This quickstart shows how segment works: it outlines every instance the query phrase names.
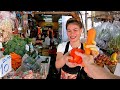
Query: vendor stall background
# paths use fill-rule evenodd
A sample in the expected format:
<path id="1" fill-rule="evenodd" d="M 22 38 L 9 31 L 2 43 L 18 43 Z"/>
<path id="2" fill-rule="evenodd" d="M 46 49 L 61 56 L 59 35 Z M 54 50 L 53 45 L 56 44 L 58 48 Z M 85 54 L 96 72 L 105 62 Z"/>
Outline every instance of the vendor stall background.
<path id="1" fill-rule="evenodd" d="M 2 24 L 2 28 L 6 25 L 8 26 L 4 29 L 12 32 L 13 29 L 13 32 L 18 29 L 19 32 L 14 33 L 15 35 L 20 34 L 20 36 L 22 39 L 20 39 L 19 43 L 17 42 L 17 44 L 11 43 L 8 45 L 5 43 L 7 46 L 11 46 L 8 48 L 4 50 L 8 52 L 8 50 L 6 50 L 13 46 L 16 47 L 16 45 L 20 46 L 23 38 L 27 38 L 22 36 L 27 33 L 26 32 L 28 28 L 28 26 L 31 26 L 32 28 L 33 33 L 35 33 L 35 30 L 37 30 L 37 26 L 41 27 L 43 33 L 45 33 L 48 29 L 48 27 L 52 27 L 53 31 L 56 32 L 56 33 L 58 37 L 56 38 L 60 40 L 58 44 L 64 41 L 66 41 L 68 40 L 66 32 L 66 22 L 69 18 L 74 17 L 78 20 L 81 20 L 84 26 L 82 35 L 81 37 L 85 39 L 86 39 L 87 35 L 87 30 L 88 30 L 92 27 L 94 27 L 96 29 L 97 33 L 96 39 L 97 45 L 102 52 L 106 55 L 104 58 L 102 56 L 101 59 L 105 59 L 110 60 L 113 53 L 117 54 L 119 57 L 114 56 L 115 60 L 115 62 L 110 62 L 106 64 L 111 67 L 112 67 L 111 72 L 114 73 L 113 66 L 115 70 L 116 63 L 119 63 L 120 51 L 120 12 L 118 11 L 76 11 L 75 13 L 71 11 L 72 12 L 41 12 L 37 11 L 29 12 L 28 13 L 24 11 L 16 11 L 16 16 L 14 16 L 15 14 L 15 11 L 14 14 L 13 14 L 14 17 L 9 16 L 10 14 L 10 12 L 6 12 L 9 13 L 6 17 L 7 19 L 2 19 L 2 20 L 7 22 L 7 21 L 8 17 L 11 17 L 11 18 L 8 19 L 11 21 L 11 23 L 6 23 L 4 24 L 1 20 Z M 55 67 L 56 49 L 57 44 L 49 47 L 43 47 L 42 46 L 42 41 L 39 42 L 41 43 L 37 45 L 42 47 L 43 48 L 39 48 L 40 51 L 37 52 L 38 53 L 41 55 L 45 56 L 49 56 L 51 57 L 50 68 L 49 73 L 47 78 L 56 78 L 56 77 L 57 72 Z M 24 49 L 24 54 L 26 53 L 30 55 L 31 54 L 33 54 L 29 57 L 34 57 L 34 60 L 37 54 L 36 54 L 36 46 L 35 41 L 31 43 L 28 43 L 28 39 L 26 42 L 27 42 L 28 46 L 30 46 L 30 52 L 26 52 Z M 11 53 L 17 49 L 18 51 L 18 48 L 13 48 L 15 49 L 10 49 L 8 54 Z M 11 42 L 13 38 L 10 38 L 6 40 L 9 41 L 10 40 Z M 34 34 L 34 37 L 29 37 L 32 38 L 36 38 L 37 34 L 37 32 L 35 36 Z M 0 34 L 2 39 L 2 32 L 3 34 L 2 29 Z M 2 42 L 7 42 L 4 39 Z M 23 48 L 24 47 L 26 46 L 22 44 Z M 16 38 L 14 42 L 16 42 L 17 41 Z M 35 52 L 31 53 L 31 50 Z M 44 36 L 42 40 L 44 41 Z M 10 26 L 12 27 L 9 28 L 9 25 Z M 9 29 L 5 29 L 8 27 Z M 35 51 L 33 50 L 35 47 Z M 1 12 L 3 13 L 6 11 Z M 10 20 L 13 18 L 12 21 Z M 4 37 L 6 34 L 3 35 Z M 116 60 L 117 60 L 119 61 L 116 62 Z M 14 18 L 17 17 L 17 19 Z M 5 53 L 3 54 L 6 55 Z M 77 12 L 77 16 L 76 14 Z M 54 50 L 54 54 L 53 52 Z"/>
<path id="2" fill-rule="evenodd" d="M 73 16 L 62 16 L 62 42 L 67 41 L 68 41 L 68 39 L 66 31 L 66 23 L 68 19 L 72 17 Z"/>

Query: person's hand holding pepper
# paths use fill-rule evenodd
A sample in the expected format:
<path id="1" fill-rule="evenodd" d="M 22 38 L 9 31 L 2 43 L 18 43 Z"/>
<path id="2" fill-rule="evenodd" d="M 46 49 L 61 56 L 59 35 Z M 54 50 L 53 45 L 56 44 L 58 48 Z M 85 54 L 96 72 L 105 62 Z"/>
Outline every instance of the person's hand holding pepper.
<path id="1" fill-rule="evenodd" d="M 84 53 L 84 50 L 77 48 L 73 48 L 69 53 L 69 54 L 72 58 L 73 59 L 68 59 L 68 64 L 69 64 L 74 67 L 78 66 L 82 66 L 80 67 L 84 66 L 82 64 L 82 57 L 79 56 L 75 54 L 75 52 L 79 52 Z"/>

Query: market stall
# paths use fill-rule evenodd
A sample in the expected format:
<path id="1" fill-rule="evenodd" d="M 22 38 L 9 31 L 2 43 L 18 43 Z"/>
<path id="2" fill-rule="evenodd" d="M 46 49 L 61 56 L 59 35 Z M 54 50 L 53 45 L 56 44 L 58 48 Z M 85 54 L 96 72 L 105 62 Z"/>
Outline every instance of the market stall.
<path id="1" fill-rule="evenodd" d="M 55 60 L 57 49 L 57 45 L 59 44 L 55 38 L 54 39 L 54 43 L 52 43 L 52 45 L 47 46 L 44 40 L 46 35 L 47 34 L 51 32 L 52 32 L 52 36 L 54 36 L 53 30 L 48 30 L 48 32 L 41 27 L 38 27 L 35 20 L 32 16 L 36 14 L 53 14 L 51 15 L 58 14 L 71 16 L 73 17 L 80 21 L 82 18 L 78 17 L 80 16 L 79 14 L 81 13 L 73 12 L 33 12 L 29 13 L 30 14 L 31 18 L 28 19 L 29 15 L 28 14 L 28 13 L 22 12 L 16 12 L 16 17 L 13 13 L 5 11 L 1 11 L 0 14 L 0 22 L 0 50 L 1 48 L 0 55 L 0 66 L 3 68 L 0 68 L 0 77 L 3 79 L 46 79 L 48 75 L 51 61 Z M 87 40 L 90 39 L 93 35 L 94 34 L 95 38 L 93 39 L 96 43 L 96 44 L 99 49 L 100 50 L 96 53 L 97 57 L 95 57 L 95 63 L 100 66 L 107 69 L 109 71 L 114 74 L 116 70 L 116 66 L 120 63 L 120 23 L 119 19 L 112 20 L 114 19 L 110 17 L 113 13 L 109 16 L 110 15 L 103 17 L 105 15 L 99 15 L 92 17 L 93 22 L 95 20 L 100 22 L 100 24 L 96 26 L 93 25 L 94 29 L 92 28 L 93 32 L 95 28 L 96 33 L 94 33 L 88 35 L 83 38 Z M 87 43 L 87 41 L 83 41 L 85 42 L 89 45 L 90 44 L 91 45 L 93 43 Z M 31 31 L 31 33 L 27 32 L 27 28 L 28 29 Z M 82 33 L 86 33 L 86 28 Z M 101 20 L 100 17 L 102 17 L 103 18 Z M 53 58 L 55 59 L 51 59 L 51 57 Z M 56 25 L 58 24 L 53 23 Z M 30 28 L 27 27 L 31 26 L 30 27 Z M 39 30 L 39 32 L 36 31 Z M 86 48 L 85 51 L 87 51 Z M 30 35 L 25 35 L 28 34 Z"/>
<path id="2" fill-rule="evenodd" d="M 16 71 L 13 70 L 11 71 L 2 78 L 4 79 L 46 79 L 49 72 L 50 60 L 51 58 L 48 56 L 39 56 L 34 59 L 29 56 L 28 57 L 24 57 L 25 60 L 21 62 L 23 63 L 21 65 Z"/>
<path id="3" fill-rule="evenodd" d="M 1 47 L 0 56 L 0 67 L 1 65 L 0 72 L 0 77 L 3 79 L 46 79 L 49 72 L 50 63 L 51 57 L 47 55 L 42 55 L 44 54 L 39 53 L 39 47 L 36 46 L 33 39 L 28 37 L 25 37 L 21 36 L 21 33 L 13 33 L 14 29 L 14 25 L 16 25 L 14 21 L 15 18 L 16 20 L 15 15 L 13 18 L 12 13 L 6 11 L 4 12 L 1 11 L 0 14 L 2 18 L 0 19 L 1 21 L 1 40 L 2 43 L 0 43 L 1 44 L 0 49 Z M 24 29 L 26 28 L 26 24 L 25 24 L 23 28 Z M 2 15 L 4 14 L 5 16 Z M 9 36 L 8 34 L 9 32 Z"/>
<path id="4" fill-rule="evenodd" d="M 97 63 L 102 66 L 106 65 L 110 71 L 111 73 L 112 71 L 113 75 L 116 69 L 116 67 L 120 62 L 120 53 L 119 55 L 120 49 L 120 23 L 118 15 L 119 17 L 119 10 L 117 13 L 114 11 L 108 11 L 110 12 L 105 12 L 101 14 L 95 16 L 94 19 L 97 22 L 94 24 L 98 24 L 94 26 L 97 32 L 96 39 L 97 46 L 101 49 L 99 50 L 102 51 L 100 56 L 98 56 L 98 58 L 96 59 L 98 59 Z"/>

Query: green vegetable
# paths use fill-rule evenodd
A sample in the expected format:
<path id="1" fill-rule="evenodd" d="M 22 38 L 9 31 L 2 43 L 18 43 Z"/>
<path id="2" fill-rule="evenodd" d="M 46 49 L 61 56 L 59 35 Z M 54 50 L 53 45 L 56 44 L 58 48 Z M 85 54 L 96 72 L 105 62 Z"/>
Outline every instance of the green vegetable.
<path id="1" fill-rule="evenodd" d="M 6 55 L 8 55 L 12 52 L 14 52 L 22 56 L 26 53 L 25 46 L 25 45 L 31 41 L 31 39 L 29 38 L 22 39 L 21 37 L 17 36 L 13 36 L 12 39 L 5 43 L 4 42 L 4 46 L 5 50 L 3 54 Z"/>
<path id="2" fill-rule="evenodd" d="M 114 52 L 119 51 L 120 51 L 120 33 L 119 35 L 114 38 L 113 38 L 109 41 L 108 45 L 110 49 L 114 50 Z"/>

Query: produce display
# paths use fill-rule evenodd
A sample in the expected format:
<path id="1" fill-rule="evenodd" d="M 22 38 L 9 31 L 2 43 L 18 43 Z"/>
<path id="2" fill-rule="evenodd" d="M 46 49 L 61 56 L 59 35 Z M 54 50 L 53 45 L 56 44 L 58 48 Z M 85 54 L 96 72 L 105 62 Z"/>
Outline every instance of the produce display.
<path id="1" fill-rule="evenodd" d="M 9 42 L 4 43 L 4 46 L 5 50 L 3 54 L 5 55 L 9 55 L 10 53 L 15 52 L 15 53 L 20 55 L 23 56 L 26 52 L 25 45 L 29 42 L 30 42 L 29 38 L 22 39 L 22 38 L 16 35 L 17 36 L 14 35 L 11 40 L 7 41 Z"/>
<path id="2" fill-rule="evenodd" d="M 80 64 L 82 63 L 82 57 L 76 55 L 75 53 L 76 51 L 79 52 L 84 53 L 84 50 L 82 50 L 78 48 L 73 48 L 70 53 L 70 57 L 71 55 L 73 57 L 72 61 L 70 58 L 69 62 Z"/>
<path id="3" fill-rule="evenodd" d="M 1 48 L 1 52 L 3 56 L 6 55 L 10 55 L 11 57 L 12 71 L 5 75 L 4 79 L 45 79 L 47 77 L 49 70 L 50 61 L 50 57 L 42 57 L 37 54 L 39 54 L 37 49 L 34 46 L 32 38 L 26 38 L 26 35 L 25 38 L 23 34 L 20 30 L 21 33 L 16 33 L 15 35 L 15 31 L 19 30 L 18 23 L 20 24 L 22 24 L 18 22 L 16 25 L 16 21 L 19 18 L 16 18 L 16 13 L 12 11 L 0 11 L 0 42 L 2 42 L 2 44 L 3 48 Z M 28 26 L 27 23 L 26 24 L 26 25 L 24 28 L 24 24 L 22 28 L 23 30 L 21 31 L 24 31 L 25 28 L 27 26 Z M 27 18 L 26 17 L 26 23 L 27 22 L 27 20 Z M 22 19 L 24 18 L 20 18 Z M 23 20 L 19 20 L 21 21 Z M 36 28 L 36 25 L 35 26 Z"/>
<path id="4" fill-rule="evenodd" d="M 50 59 L 49 57 L 42 56 L 37 58 L 36 59 L 35 61 L 34 59 L 29 57 L 24 60 L 22 64 L 16 71 L 14 70 L 11 71 L 11 72 L 4 76 L 4 79 L 46 79 L 49 71 Z"/>
<path id="5" fill-rule="evenodd" d="M 11 54 L 10 52 L 12 63 L 12 67 L 15 71 L 16 70 L 21 66 L 22 61 L 22 57 L 19 55 L 13 52 Z"/>
<path id="6" fill-rule="evenodd" d="M 23 72 L 24 71 L 16 72 L 10 72 L 6 77 L 5 75 L 4 79 L 43 79 L 40 74 L 41 73 L 36 72 L 38 73 L 35 73 L 31 70 L 27 71 Z"/>
<path id="7" fill-rule="evenodd" d="M 120 33 L 118 33 L 118 35 L 110 40 L 108 44 L 109 49 L 110 49 L 117 52 L 118 51 L 120 51 Z"/>
<path id="8" fill-rule="evenodd" d="M 95 59 L 95 63 L 100 66 L 103 67 L 105 66 L 103 65 L 114 66 L 117 64 L 118 60 L 117 59 L 117 53 L 113 53 L 109 58 L 107 55 L 103 54 L 99 54 Z"/>
<path id="9" fill-rule="evenodd" d="M 116 65 L 119 61 L 120 60 L 119 58 L 120 54 L 119 56 L 120 48 L 120 21 L 118 21 L 114 20 L 112 23 L 108 21 L 107 22 L 103 22 L 97 26 L 95 27 L 96 31 L 96 44 L 100 49 L 101 51 L 102 49 L 103 53 L 98 55 L 95 59 L 95 62 L 96 64 L 102 66 L 103 68 L 105 64 L 111 72 L 112 71 L 113 74 L 114 72 L 115 69 L 114 69 Z"/>
<path id="10" fill-rule="evenodd" d="M 0 33 L 3 35 L 0 35 L 0 42 L 6 42 L 10 40 L 13 32 L 12 30 L 14 29 L 14 22 L 15 24 L 14 20 L 16 19 L 14 14 L 13 14 L 8 11 L 0 11 Z"/>
<path id="11" fill-rule="evenodd" d="M 3 55 L 9 55 L 11 56 L 12 66 L 13 71 L 12 71 L 6 75 L 5 75 L 4 79 L 46 79 L 47 76 L 49 71 L 50 61 L 49 55 L 52 54 L 56 54 L 56 48 L 55 50 L 43 49 L 43 48 L 39 46 L 35 48 L 34 46 L 35 44 L 35 38 L 33 41 L 32 38 L 23 38 L 19 35 L 13 35 L 13 31 L 15 28 L 15 22 L 16 16 L 14 15 L 10 12 L 4 11 L 0 11 L 0 42 L 2 42 L 3 46 L 3 48 L 1 48 L 1 51 L 3 51 Z M 73 59 L 69 59 L 68 61 L 72 63 L 81 64 L 84 68 L 84 64 L 82 62 L 82 57 L 79 56 L 75 54 L 76 51 L 82 53 L 89 55 L 93 53 L 91 49 L 86 47 L 86 45 L 96 45 L 99 49 L 103 51 L 103 53 L 99 53 L 99 51 L 96 51 L 96 56 L 94 59 L 94 63 L 102 67 L 107 66 L 115 66 L 118 62 L 118 58 L 120 61 L 120 21 L 119 23 L 114 21 L 115 22 L 104 22 L 100 25 L 96 27 L 89 29 L 87 33 L 87 38 L 85 43 L 84 44 L 84 50 L 77 48 L 73 48 L 69 54 L 69 55 L 73 57 Z M 59 32 L 60 36 L 59 34 L 60 38 L 58 39 L 61 39 L 61 33 Z M 26 50 L 26 47 L 30 48 L 28 49 L 30 50 Z M 35 24 L 33 23 L 34 24 L 33 27 L 36 26 L 36 22 Z M 39 53 L 42 55 L 44 56 L 40 56 Z M 119 51 L 119 56 L 118 54 Z"/>

